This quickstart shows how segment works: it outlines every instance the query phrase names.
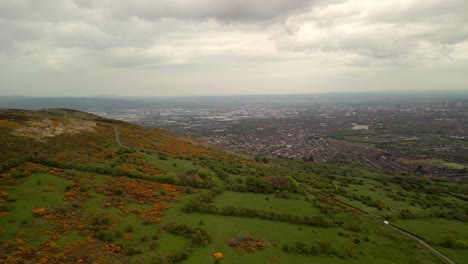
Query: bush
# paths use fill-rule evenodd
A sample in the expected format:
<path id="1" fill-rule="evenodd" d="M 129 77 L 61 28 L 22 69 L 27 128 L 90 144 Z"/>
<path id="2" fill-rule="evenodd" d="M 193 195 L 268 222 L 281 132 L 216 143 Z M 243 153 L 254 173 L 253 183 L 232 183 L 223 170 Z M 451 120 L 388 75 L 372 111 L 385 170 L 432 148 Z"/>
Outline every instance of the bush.
<path id="1" fill-rule="evenodd" d="M 114 238 L 115 234 L 111 231 L 105 230 L 101 230 L 96 234 L 96 238 L 103 241 L 108 242 L 112 242 L 112 241 Z"/>
<path id="2" fill-rule="evenodd" d="M 175 184 L 179 184 L 180 183 L 179 179 L 175 173 L 169 173 L 165 174 L 162 174 L 157 176 L 157 181 L 163 183 Z"/>
<path id="3" fill-rule="evenodd" d="M 452 234 L 442 235 L 440 242 L 437 244 L 440 246 L 448 248 L 457 249 L 467 249 L 468 247 L 468 242 L 467 242 L 463 240 L 456 240 Z"/>
<path id="4" fill-rule="evenodd" d="M 133 226 L 129 224 L 129 225 L 126 226 L 125 231 L 128 233 L 130 233 L 134 231 L 134 227 Z"/>
<path id="5" fill-rule="evenodd" d="M 130 247 L 124 249 L 125 253 L 127 256 L 131 256 L 143 253 L 141 249 L 134 246 L 130 246 Z"/>
<path id="6" fill-rule="evenodd" d="M 207 244 L 211 242 L 211 238 L 208 233 L 208 232 L 200 228 L 192 228 L 186 225 L 182 224 L 180 225 L 170 225 L 167 229 L 167 231 L 173 234 L 180 235 L 185 237 L 191 239 L 191 243 L 197 245 L 203 245 Z"/>

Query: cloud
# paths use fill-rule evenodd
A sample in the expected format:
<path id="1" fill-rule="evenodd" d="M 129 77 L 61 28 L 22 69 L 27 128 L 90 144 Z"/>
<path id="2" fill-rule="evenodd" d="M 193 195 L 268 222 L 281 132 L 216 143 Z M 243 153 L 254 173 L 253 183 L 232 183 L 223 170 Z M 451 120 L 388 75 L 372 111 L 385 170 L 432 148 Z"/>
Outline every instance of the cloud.
<path id="1" fill-rule="evenodd" d="M 257 1 L 245 0 L 233 0 L 229 1 L 211 0 L 200 0 L 196 1 L 190 0 L 181 0 L 177 1 L 169 0 L 160 0 L 156 1 L 148 0 L 137 0 L 129 2 L 127 1 L 122 4 L 111 6 L 111 12 L 115 15 L 122 17 L 136 16 L 140 18 L 153 21 L 163 18 L 192 19 L 215 19 L 220 21 L 233 22 L 238 22 L 267 20 L 287 15 L 289 13 L 309 7 L 314 4 L 319 4 L 325 1 L 295 0 L 290 0 L 286 1 L 282 0 Z"/>
<path id="2" fill-rule="evenodd" d="M 158 0 L 115 1 L 93 0 L 55 1 L 51 0 L 37 1 L 22 0 L 3 3 L 0 24 L 6 29 L 0 41 L 2 50 L 31 53 L 35 51 L 26 48 L 36 45 L 42 48 L 47 45 L 52 49 L 73 48 L 87 50 L 81 54 L 97 53 L 94 57 L 103 59 L 103 63 L 133 66 L 140 64 L 177 63 L 189 63 L 201 58 L 233 57 L 232 55 L 258 58 L 263 56 L 284 57 L 284 52 L 329 52 L 342 51 L 376 60 L 385 60 L 391 63 L 402 64 L 447 57 L 451 52 L 451 45 L 465 41 L 468 35 L 468 19 L 463 10 L 468 9 L 466 1 L 449 0 L 445 1 L 370 1 L 366 0 L 348 1 L 328 1 L 284 0 L 257 1 L 243 0 L 232 1 L 210 0 Z"/>
<path id="3" fill-rule="evenodd" d="M 407 63 L 415 63 L 442 58 L 451 55 L 452 45 L 468 40 L 468 19 L 463 10 L 468 10 L 467 1 L 450 1 L 349 1 L 313 10 L 312 12 L 289 17 L 286 21 L 278 26 L 273 38 L 276 42 L 278 48 L 282 50 L 305 51 L 345 51 L 378 60 L 386 60 L 394 64 Z"/>
<path id="4" fill-rule="evenodd" d="M 133 75 L 143 71 L 162 71 L 176 75 L 183 70 L 189 80 L 199 80 L 203 77 L 210 78 L 210 73 L 225 71 L 212 78 L 228 78 L 233 83 L 241 79 L 258 81 L 264 77 L 265 87 L 291 83 L 304 90 L 312 80 L 321 83 L 320 78 L 330 78 L 329 73 L 339 73 L 348 76 L 355 76 L 351 72 L 358 72 L 415 67 L 449 67 L 459 69 L 466 67 L 468 39 L 468 16 L 464 15 L 468 7 L 468 2 L 463 0 L 327 0 L 137 0 L 133 1 L 103 0 L 17 0 L 13 1 L 0 1 L 0 59 L 18 67 L 9 69 L 42 69 L 55 74 L 59 71 L 73 76 L 75 72 L 95 71 L 114 72 L 129 70 Z M 164 78 L 164 84 L 168 85 L 178 77 Z M 152 76 L 145 72 L 142 79 Z M 218 82 L 209 80 L 210 85 Z M 195 74 L 188 74 L 189 69 Z"/>

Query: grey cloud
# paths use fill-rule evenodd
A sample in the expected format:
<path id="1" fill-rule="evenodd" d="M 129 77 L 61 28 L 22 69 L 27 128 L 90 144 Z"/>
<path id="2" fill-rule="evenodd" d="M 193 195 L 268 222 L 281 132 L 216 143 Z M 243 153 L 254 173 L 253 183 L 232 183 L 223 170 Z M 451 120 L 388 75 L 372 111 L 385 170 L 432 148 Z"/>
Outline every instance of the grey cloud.
<path id="1" fill-rule="evenodd" d="M 123 17 L 128 16 L 136 16 L 148 20 L 156 20 L 167 17 L 182 19 L 216 19 L 220 21 L 248 22 L 250 21 L 267 20 L 287 15 L 289 13 L 307 8 L 313 5 L 323 4 L 326 1 L 298 0 L 269 0 L 263 1 L 241 0 L 229 0 L 224 1 L 216 0 L 201 0 L 197 1 L 185 0 L 176 1 L 168 0 L 161 0 L 157 1 L 147 0 L 137 0 L 114 6 L 111 9 L 115 14 Z"/>
<path id="2" fill-rule="evenodd" d="M 409 1 L 405 3 L 399 4 L 396 3 L 387 5 L 386 7 L 373 10 L 373 12 L 368 14 L 369 21 L 372 22 L 405 23 L 427 21 L 438 22 L 458 20 L 457 22 L 468 21 L 468 17 L 466 15 L 466 10 L 468 10 L 468 2 L 463 0 L 429 0 L 425 1 Z"/>
<path id="3" fill-rule="evenodd" d="M 426 59 L 436 59 L 449 56 L 452 49 L 451 45 L 464 42 L 468 39 L 468 19 L 464 12 L 468 10 L 466 1 L 449 0 L 445 6 L 445 1 L 414 1 L 403 4 L 398 2 L 384 1 L 368 2 L 364 1 L 348 2 L 341 4 L 331 5 L 326 8 L 309 13 L 290 17 L 284 24 L 280 25 L 274 37 L 279 49 L 300 51 L 346 51 L 376 59 L 386 60 L 400 64 L 413 63 L 418 63 Z"/>
<path id="4" fill-rule="evenodd" d="M 457 68 L 459 72 L 466 71 L 468 56 L 468 18 L 465 14 L 468 2 L 464 0 L 418 0 L 408 1 L 380 0 L 137 0 L 26 0 L 0 1 L 0 73 L 12 88 L 27 84 L 27 80 L 18 78 L 24 71 L 35 72 L 31 80 L 33 87 L 42 80 L 45 85 L 54 81 L 58 71 L 65 76 L 79 76 L 88 73 L 89 85 L 103 79 L 99 74 L 107 74 L 106 78 L 120 80 L 129 78 L 126 85 L 136 82 L 143 87 L 151 87 L 153 81 L 168 86 L 182 84 L 187 88 L 209 84 L 212 90 L 229 80 L 233 89 L 235 81 L 248 91 L 248 82 L 253 81 L 266 87 L 295 86 L 308 88 L 311 82 L 325 84 L 332 78 L 355 69 L 366 74 L 375 68 L 379 70 L 398 69 L 403 65 Z M 109 87 L 124 86 L 110 80 Z"/>
<path id="5" fill-rule="evenodd" d="M 38 28 L 34 28 L 28 25 L 21 23 L 8 21 L 0 19 L 0 27 L 3 31 L 0 36 L 0 52 L 15 53 L 17 49 L 17 45 L 25 42 L 35 40 L 41 37 L 41 33 Z"/>

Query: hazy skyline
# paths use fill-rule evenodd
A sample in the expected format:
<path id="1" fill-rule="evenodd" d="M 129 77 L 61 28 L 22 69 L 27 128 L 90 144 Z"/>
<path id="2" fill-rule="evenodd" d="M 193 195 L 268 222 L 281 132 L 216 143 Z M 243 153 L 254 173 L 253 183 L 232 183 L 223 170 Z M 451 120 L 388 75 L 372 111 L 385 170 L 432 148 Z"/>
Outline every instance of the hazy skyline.
<path id="1" fill-rule="evenodd" d="M 462 0 L 389 1 L 353 0 L 277 0 L 259 1 L 237 0 L 145 0 L 123 1 L 97 0 L 0 0 L 0 95 L 55 96 L 84 96 L 107 95 L 132 96 L 169 96 L 315 93 L 330 92 L 453 90 L 468 90 L 468 1 Z"/>

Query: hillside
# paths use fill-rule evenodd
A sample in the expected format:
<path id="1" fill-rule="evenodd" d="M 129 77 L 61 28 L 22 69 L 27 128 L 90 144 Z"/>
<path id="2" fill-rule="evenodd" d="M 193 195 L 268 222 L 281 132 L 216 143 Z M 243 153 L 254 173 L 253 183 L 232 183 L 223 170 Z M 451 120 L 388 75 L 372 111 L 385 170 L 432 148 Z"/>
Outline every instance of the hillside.
<path id="1" fill-rule="evenodd" d="M 432 181 L 420 176 L 387 175 L 360 164 L 321 164 L 290 160 L 274 159 L 257 162 L 196 140 L 158 129 L 142 127 L 73 110 L 63 109 L 50 109 L 39 111 L 0 109 L 0 263 L 311 263 L 461 263 L 468 258 L 468 186 L 466 182 L 447 180 Z"/>

